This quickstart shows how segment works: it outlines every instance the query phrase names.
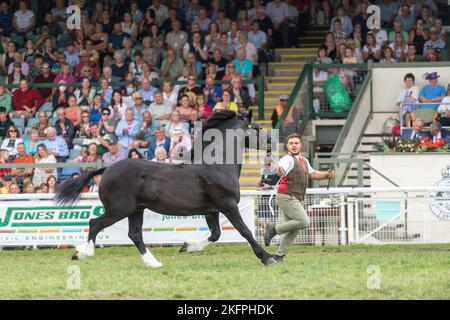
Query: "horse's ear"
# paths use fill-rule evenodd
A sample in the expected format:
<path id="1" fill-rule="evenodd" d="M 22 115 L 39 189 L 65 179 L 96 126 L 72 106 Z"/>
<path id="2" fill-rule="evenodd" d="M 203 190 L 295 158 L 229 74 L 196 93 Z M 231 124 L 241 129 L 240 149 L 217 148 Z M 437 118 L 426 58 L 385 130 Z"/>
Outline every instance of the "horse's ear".
<path id="1" fill-rule="evenodd" d="M 252 115 L 253 111 L 250 109 L 247 114 L 247 117 L 250 122 L 253 118 L 253 113 Z"/>

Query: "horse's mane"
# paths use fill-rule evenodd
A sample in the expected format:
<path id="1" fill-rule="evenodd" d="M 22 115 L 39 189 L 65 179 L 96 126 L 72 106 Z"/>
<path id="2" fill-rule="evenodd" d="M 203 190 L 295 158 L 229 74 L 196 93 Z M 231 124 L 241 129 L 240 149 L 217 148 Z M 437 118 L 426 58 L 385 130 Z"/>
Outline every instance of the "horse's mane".
<path id="1" fill-rule="evenodd" d="M 219 126 L 224 123 L 224 121 L 231 119 L 235 117 L 236 117 L 236 113 L 234 111 L 228 110 L 219 110 L 221 111 L 213 112 L 211 115 L 207 120 L 202 123 L 202 130 L 204 133 L 206 129 L 215 128 Z"/>

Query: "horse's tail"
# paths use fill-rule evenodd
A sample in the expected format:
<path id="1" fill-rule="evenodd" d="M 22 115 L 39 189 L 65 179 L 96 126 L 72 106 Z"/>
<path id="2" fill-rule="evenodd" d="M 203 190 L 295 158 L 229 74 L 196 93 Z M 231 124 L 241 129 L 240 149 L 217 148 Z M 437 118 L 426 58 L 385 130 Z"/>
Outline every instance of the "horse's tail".
<path id="1" fill-rule="evenodd" d="M 64 206 L 68 206 L 76 203 L 79 199 L 84 187 L 86 187 L 90 181 L 94 176 L 102 174 L 106 169 L 106 167 L 96 170 L 77 178 L 73 179 L 67 179 L 57 186 L 54 199 L 56 203 Z"/>

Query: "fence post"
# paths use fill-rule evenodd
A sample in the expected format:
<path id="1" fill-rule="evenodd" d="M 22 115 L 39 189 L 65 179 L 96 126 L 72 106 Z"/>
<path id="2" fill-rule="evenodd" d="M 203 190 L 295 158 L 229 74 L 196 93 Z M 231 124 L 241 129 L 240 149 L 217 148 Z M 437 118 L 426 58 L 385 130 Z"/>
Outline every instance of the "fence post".
<path id="1" fill-rule="evenodd" d="M 264 82 L 264 76 L 260 76 L 257 78 L 258 94 L 258 111 L 259 117 L 258 115 L 259 120 L 264 120 L 265 117 L 264 112 L 265 108 L 264 103 L 264 95 L 265 91 Z"/>
<path id="2" fill-rule="evenodd" d="M 341 245 L 346 245 L 347 243 L 347 232 L 346 221 L 345 216 L 346 218 L 345 207 L 345 195 L 341 193 L 340 198 L 340 239 L 341 237 L 340 241 Z"/>
<path id="3" fill-rule="evenodd" d="M 313 64 L 307 64 L 306 67 L 307 76 L 308 104 L 306 112 L 306 118 L 307 118 L 309 114 L 314 114 L 313 103 L 314 98 L 313 89 Z"/>
<path id="4" fill-rule="evenodd" d="M 347 212 L 348 222 L 348 244 L 351 244 L 355 242 L 354 233 L 354 199 L 347 198 L 347 206 L 348 214 Z"/>

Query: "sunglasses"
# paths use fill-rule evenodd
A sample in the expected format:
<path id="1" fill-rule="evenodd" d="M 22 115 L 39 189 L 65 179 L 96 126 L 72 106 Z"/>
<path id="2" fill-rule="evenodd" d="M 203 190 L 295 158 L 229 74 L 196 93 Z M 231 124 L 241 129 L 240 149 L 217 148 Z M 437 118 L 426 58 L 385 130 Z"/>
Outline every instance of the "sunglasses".
<path id="1" fill-rule="evenodd" d="M 19 131 L 17 130 L 10 130 L 9 133 L 16 133 Z"/>
<path id="2" fill-rule="evenodd" d="M 144 98 L 138 97 L 136 97 L 135 100 L 142 100 Z"/>
<path id="3" fill-rule="evenodd" d="M 107 112 L 103 113 L 102 114 L 102 115 L 106 115 L 109 116 L 111 114 L 109 113 L 105 113 Z"/>
<path id="4" fill-rule="evenodd" d="M 83 116 L 83 118 L 89 118 L 91 116 Z"/>

